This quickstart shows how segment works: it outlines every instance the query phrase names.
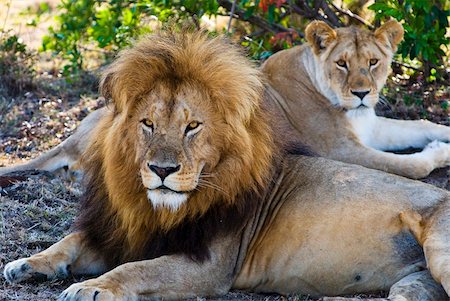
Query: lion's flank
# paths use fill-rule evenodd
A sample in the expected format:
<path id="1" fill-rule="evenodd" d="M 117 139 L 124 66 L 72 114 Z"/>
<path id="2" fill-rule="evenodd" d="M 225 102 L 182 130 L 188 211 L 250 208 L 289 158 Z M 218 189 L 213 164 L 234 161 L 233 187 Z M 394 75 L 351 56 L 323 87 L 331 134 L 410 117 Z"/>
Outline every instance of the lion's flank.
<path id="1" fill-rule="evenodd" d="M 241 229 L 261 198 L 273 172 L 274 143 L 266 115 L 260 108 L 263 87 L 259 73 L 242 54 L 239 50 L 221 37 L 210 39 L 202 32 L 182 32 L 168 31 L 146 37 L 130 49 L 123 51 L 112 65 L 105 71 L 101 84 L 101 91 L 105 97 L 111 100 L 114 108 L 111 113 L 102 120 L 95 130 L 94 138 L 84 158 L 87 171 L 87 190 L 82 205 L 81 214 L 77 221 L 77 228 L 85 232 L 93 247 L 97 248 L 110 259 L 111 266 L 130 260 L 149 258 L 172 253 L 184 253 L 196 259 L 207 258 L 209 242 L 217 236 Z M 220 158 L 208 187 L 199 186 L 184 204 L 175 211 L 163 208 L 153 208 L 148 199 L 139 175 L 139 165 L 136 155 L 139 147 L 136 142 L 136 135 L 128 123 L 138 108 L 143 96 L 153 91 L 156 83 L 165 85 L 169 91 L 175 91 L 182 83 L 202 88 L 202 93 L 207 93 L 215 117 L 223 119 L 227 129 L 214 129 L 223 137 Z"/>

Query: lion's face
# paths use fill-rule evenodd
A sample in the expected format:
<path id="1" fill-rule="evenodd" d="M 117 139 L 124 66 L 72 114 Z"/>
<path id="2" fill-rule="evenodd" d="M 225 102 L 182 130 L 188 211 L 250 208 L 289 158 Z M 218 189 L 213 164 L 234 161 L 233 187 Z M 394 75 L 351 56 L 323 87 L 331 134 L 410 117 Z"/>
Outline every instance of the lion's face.
<path id="1" fill-rule="evenodd" d="M 199 186 L 208 185 L 208 176 L 219 160 L 221 147 L 221 137 L 219 133 L 213 134 L 213 128 L 219 129 L 223 122 L 219 116 L 214 117 L 214 110 L 209 105 L 209 95 L 192 85 L 183 85 L 175 91 L 171 91 L 162 84 L 153 89 L 151 93 L 143 98 L 133 118 L 133 122 L 138 138 L 137 156 L 140 166 L 140 174 L 143 186 L 147 189 L 147 196 L 154 207 L 164 206 L 175 210 L 179 208 Z"/>
<path id="2" fill-rule="evenodd" d="M 358 109 L 373 108 L 378 101 L 380 91 L 386 81 L 390 68 L 391 59 L 397 48 L 398 43 L 403 39 L 403 29 L 400 24 L 395 21 L 386 23 L 374 32 L 372 32 L 354 27 L 332 29 L 322 22 L 312 22 L 306 30 L 308 42 L 313 46 L 314 56 L 318 65 L 316 77 L 321 86 L 322 93 L 334 104 L 349 110 Z"/>
<path id="3" fill-rule="evenodd" d="M 98 138 L 105 186 L 112 208 L 121 214 L 126 231 L 142 231 L 129 229 L 148 229 L 157 216 L 160 226 L 166 229 L 182 221 L 185 216 L 200 216 L 216 203 L 234 204 L 244 192 L 257 190 L 265 184 L 270 174 L 274 148 L 272 134 L 265 115 L 259 106 L 263 90 L 259 72 L 241 53 L 222 38 L 208 39 L 207 35 L 201 32 L 181 34 L 170 32 L 146 37 L 132 48 L 123 51 L 110 67 L 105 71 L 101 85 L 101 90 L 106 99 L 111 99 L 114 110 L 110 120 L 104 120 L 100 130 L 103 136 Z"/>

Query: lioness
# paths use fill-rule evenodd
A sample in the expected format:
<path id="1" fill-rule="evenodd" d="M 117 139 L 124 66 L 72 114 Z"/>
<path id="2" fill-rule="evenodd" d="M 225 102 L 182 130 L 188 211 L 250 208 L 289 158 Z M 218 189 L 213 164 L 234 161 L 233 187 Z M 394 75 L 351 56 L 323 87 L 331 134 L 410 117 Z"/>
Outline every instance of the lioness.
<path id="1" fill-rule="evenodd" d="M 450 192 L 383 172 L 321 158 L 281 153 L 269 124 L 268 112 L 260 105 L 264 89 L 259 72 L 239 52 L 220 37 L 209 39 L 204 33 L 167 32 L 147 37 L 131 49 L 123 51 L 117 60 L 105 71 L 101 85 L 102 94 L 112 101 L 110 110 L 106 110 L 93 132 L 85 159 L 88 182 L 75 232 L 46 250 L 31 257 L 17 260 L 6 265 L 3 276 L 11 283 L 43 275 L 50 279 L 76 274 L 93 274 L 101 276 L 71 286 L 61 294 L 60 301 L 136 300 L 146 298 L 178 299 L 199 296 L 220 296 L 235 288 L 254 292 L 301 293 L 317 296 L 349 294 L 388 290 L 390 300 L 448 300 L 447 294 L 450 290 Z"/>
<path id="2" fill-rule="evenodd" d="M 379 92 L 386 81 L 393 54 L 396 52 L 398 43 L 403 39 L 403 27 L 396 21 L 389 21 L 373 32 L 353 27 L 333 29 L 323 22 L 316 21 L 309 24 L 305 33 L 308 44 L 279 52 L 269 58 L 261 68 L 268 80 L 267 102 L 271 110 L 275 112 L 279 126 L 278 135 L 287 141 L 304 143 L 319 155 L 337 160 L 361 165 L 412 178 L 421 178 L 427 176 L 433 169 L 448 166 L 450 162 L 450 145 L 444 142 L 450 142 L 450 127 L 434 124 L 425 120 L 418 121 L 396 120 L 376 116 L 374 108 L 379 99 Z M 422 152 L 405 155 L 384 152 L 407 149 L 408 148 L 425 148 Z"/>

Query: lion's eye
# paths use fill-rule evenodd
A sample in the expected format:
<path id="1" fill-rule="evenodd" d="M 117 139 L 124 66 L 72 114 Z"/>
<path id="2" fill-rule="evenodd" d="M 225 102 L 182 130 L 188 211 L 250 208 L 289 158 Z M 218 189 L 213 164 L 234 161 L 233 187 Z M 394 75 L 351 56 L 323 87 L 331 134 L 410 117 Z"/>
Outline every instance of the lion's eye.
<path id="1" fill-rule="evenodd" d="M 193 121 L 191 122 L 187 125 L 187 126 L 185 130 L 185 134 L 187 134 L 192 131 L 193 131 L 198 128 L 199 128 L 199 127 L 202 123 L 197 121 Z"/>
<path id="2" fill-rule="evenodd" d="M 336 63 L 339 67 L 346 68 L 347 70 L 347 65 L 345 61 L 341 59 L 337 61 Z"/>
<path id="3" fill-rule="evenodd" d="M 377 59 L 370 59 L 369 62 L 370 66 L 373 66 L 377 64 L 379 60 Z"/>
<path id="4" fill-rule="evenodd" d="M 154 128 L 154 124 L 151 120 L 146 118 L 147 119 L 143 119 L 141 120 L 142 124 L 148 128 L 150 128 L 152 131 Z"/>

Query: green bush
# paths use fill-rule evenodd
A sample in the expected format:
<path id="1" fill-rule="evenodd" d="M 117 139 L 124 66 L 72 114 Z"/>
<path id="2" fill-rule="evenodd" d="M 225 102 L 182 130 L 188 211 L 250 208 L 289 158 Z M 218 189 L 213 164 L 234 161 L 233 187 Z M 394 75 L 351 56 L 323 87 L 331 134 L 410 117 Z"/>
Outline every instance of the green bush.
<path id="1" fill-rule="evenodd" d="M 432 68 L 438 68 L 443 69 L 443 63 L 442 58 L 446 55 L 441 47 L 448 47 L 448 38 L 444 36 L 449 25 L 448 18 L 450 15 L 450 10 L 445 8 L 446 0 L 378 0 L 368 8 L 376 12 L 376 20 L 392 17 L 402 22 L 405 31 L 404 42 L 399 46 L 399 51 L 403 58 L 418 59 L 423 62 L 425 75 L 428 77 L 436 75 Z"/>
<path id="2" fill-rule="evenodd" d="M 28 50 L 26 46 L 17 35 L 14 35 L 9 32 L 0 31 L 0 88 L 6 95 L 15 96 L 30 90 L 33 86 L 34 71 L 33 67 L 34 61 L 34 55 Z"/>
<path id="3" fill-rule="evenodd" d="M 60 54 L 68 61 L 63 70 L 64 75 L 74 74 L 84 66 L 83 48 L 90 44 L 106 50 L 105 55 L 113 53 L 129 44 L 131 40 L 141 34 L 149 31 L 148 24 L 153 17 L 161 21 L 166 21 L 170 18 L 179 19 L 191 17 L 196 19 L 206 13 L 215 13 L 218 8 L 217 2 L 213 0 L 200 1 L 188 0 L 175 1 L 165 0 L 111 0 L 107 1 L 95 0 L 63 0 L 59 6 L 60 13 L 57 17 L 57 26 L 50 28 L 50 34 L 43 39 L 43 50 L 51 50 L 56 54 Z"/>
<path id="4" fill-rule="evenodd" d="M 311 20 L 320 19 L 335 27 L 347 25 L 354 22 L 367 25 L 367 21 L 353 17 L 348 11 L 333 4 L 331 0 L 326 1 L 312 0 L 305 1 L 295 0 L 290 1 L 282 0 L 199 0 L 61 0 L 56 26 L 50 29 L 50 34 L 44 38 L 43 49 L 52 51 L 60 55 L 68 62 L 62 70 L 65 75 L 74 74 L 85 67 L 85 48 L 101 48 L 105 59 L 124 47 L 140 34 L 150 31 L 150 24 L 154 19 L 164 23 L 170 19 L 175 21 L 189 19 L 198 26 L 200 18 L 204 15 L 228 15 L 233 9 L 233 15 L 238 17 L 239 22 L 234 36 L 241 36 L 241 44 L 248 48 L 251 56 L 258 60 L 266 58 L 276 51 L 302 43 L 304 26 Z M 438 70 L 444 70 L 443 63 L 444 52 L 442 48 L 448 44 L 445 34 L 450 12 L 445 6 L 447 0 L 378 0 L 369 8 L 376 12 L 376 21 L 393 17 L 402 22 L 406 30 L 404 43 L 399 47 L 403 58 L 418 59 L 423 62 L 424 71 L 429 79 L 440 75 Z M 355 2 L 354 0 L 345 0 L 347 4 Z"/>

